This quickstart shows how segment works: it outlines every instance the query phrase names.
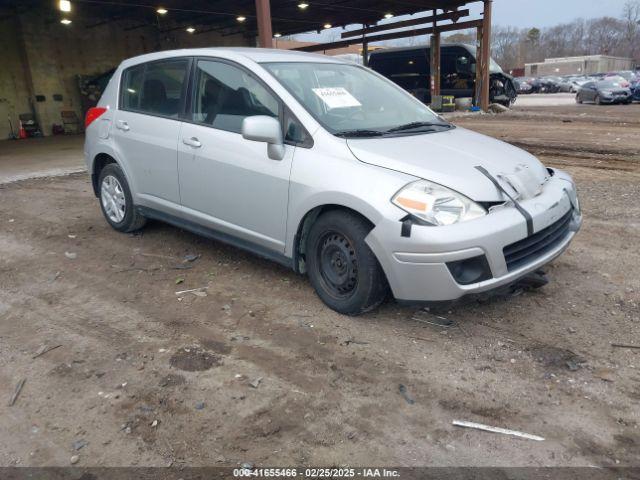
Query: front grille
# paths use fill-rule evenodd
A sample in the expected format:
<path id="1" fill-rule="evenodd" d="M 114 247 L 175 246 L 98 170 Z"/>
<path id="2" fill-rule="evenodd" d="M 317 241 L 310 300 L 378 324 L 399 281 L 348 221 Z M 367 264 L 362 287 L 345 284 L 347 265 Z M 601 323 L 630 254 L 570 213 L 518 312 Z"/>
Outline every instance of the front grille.
<path id="1" fill-rule="evenodd" d="M 569 228 L 573 213 L 571 208 L 565 215 L 551 225 L 536 233 L 530 236 L 504 247 L 503 252 L 507 266 L 508 271 L 512 271 L 534 261 L 541 256 L 552 250 L 566 237 L 569 232 Z"/>

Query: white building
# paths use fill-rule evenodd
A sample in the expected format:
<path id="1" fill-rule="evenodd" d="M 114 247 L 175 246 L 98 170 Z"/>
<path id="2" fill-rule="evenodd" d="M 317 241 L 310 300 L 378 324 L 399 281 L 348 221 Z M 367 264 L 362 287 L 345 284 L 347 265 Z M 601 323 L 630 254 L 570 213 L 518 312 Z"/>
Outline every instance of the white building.
<path id="1" fill-rule="evenodd" d="M 531 76 L 535 77 L 553 75 L 562 75 L 604 73 L 613 71 L 628 70 L 632 70 L 634 66 L 634 61 L 630 58 L 615 57 L 606 55 L 591 55 L 585 56 L 554 58 L 545 59 L 543 62 L 525 64 L 525 76 Z"/>

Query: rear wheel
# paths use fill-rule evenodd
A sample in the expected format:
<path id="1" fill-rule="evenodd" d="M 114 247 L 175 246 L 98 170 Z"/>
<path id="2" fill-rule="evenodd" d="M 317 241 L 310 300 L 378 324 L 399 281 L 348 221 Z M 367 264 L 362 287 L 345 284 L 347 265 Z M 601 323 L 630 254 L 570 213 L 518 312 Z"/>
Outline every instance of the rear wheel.
<path id="1" fill-rule="evenodd" d="M 601 99 L 599 95 L 598 94 L 595 98 L 595 104 L 598 105 L 602 105 L 602 103 Z"/>
<path id="2" fill-rule="evenodd" d="M 125 177 L 120 167 L 116 163 L 111 163 L 104 167 L 100 173 L 99 180 L 99 195 L 100 205 L 104 216 L 108 223 L 116 230 L 122 232 L 131 232 L 142 228 L 147 220 L 135 210 L 130 189 Z"/>
<path id="3" fill-rule="evenodd" d="M 342 314 L 357 315 L 371 310 L 380 305 L 387 295 L 388 289 L 386 278 L 375 256 L 364 240 L 372 228 L 365 220 L 356 215 L 345 211 L 335 210 L 321 215 L 311 227 L 306 246 L 306 256 L 310 281 L 320 298 L 332 309 Z"/>
<path id="4" fill-rule="evenodd" d="M 583 102 L 579 94 L 577 94 L 576 97 L 576 103 L 580 104 L 584 103 Z"/>

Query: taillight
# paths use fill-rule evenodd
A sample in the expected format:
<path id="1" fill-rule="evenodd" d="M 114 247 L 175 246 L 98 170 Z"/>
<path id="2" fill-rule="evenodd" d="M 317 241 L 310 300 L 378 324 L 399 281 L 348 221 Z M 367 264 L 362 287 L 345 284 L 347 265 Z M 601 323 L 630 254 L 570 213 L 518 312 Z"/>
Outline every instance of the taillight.
<path id="1" fill-rule="evenodd" d="M 86 114 L 85 121 L 85 129 L 94 121 L 97 119 L 107 111 L 107 108 L 101 107 L 93 107 L 88 110 Z"/>

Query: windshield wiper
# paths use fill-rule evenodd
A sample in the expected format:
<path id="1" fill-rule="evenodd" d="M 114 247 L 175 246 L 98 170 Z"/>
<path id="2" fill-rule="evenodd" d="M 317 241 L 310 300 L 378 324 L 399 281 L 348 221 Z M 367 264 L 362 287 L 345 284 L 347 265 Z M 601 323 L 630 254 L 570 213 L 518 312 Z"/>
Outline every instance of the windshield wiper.
<path id="1" fill-rule="evenodd" d="M 450 124 L 429 122 L 415 121 L 417 122 L 412 122 L 392 128 L 386 131 L 387 133 L 391 132 L 395 132 L 408 130 L 412 130 L 417 128 L 426 127 L 442 127 L 449 128 L 453 127 Z"/>
<path id="2" fill-rule="evenodd" d="M 352 130 L 346 130 L 337 132 L 333 135 L 340 137 L 364 137 L 381 136 L 385 133 L 380 131 L 375 130 L 359 129 Z"/>

